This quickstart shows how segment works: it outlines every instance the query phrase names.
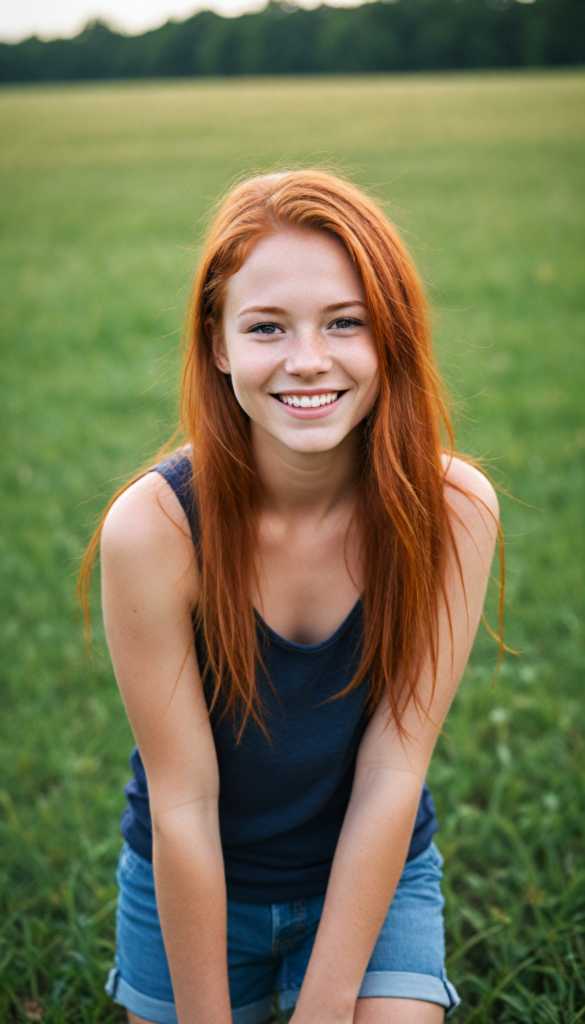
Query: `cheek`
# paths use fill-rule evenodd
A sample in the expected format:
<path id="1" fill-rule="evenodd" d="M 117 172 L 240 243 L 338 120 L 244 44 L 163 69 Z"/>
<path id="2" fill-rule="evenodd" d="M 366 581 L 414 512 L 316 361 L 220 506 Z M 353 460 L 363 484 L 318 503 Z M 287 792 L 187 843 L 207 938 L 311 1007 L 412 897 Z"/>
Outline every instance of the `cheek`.
<path id="1" fill-rule="evenodd" d="M 377 353 L 372 342 L 372 346 L 365 351 L 362 349 L 356 359 L 354 366 L 354 378 L 359 385 L 361 396 L 356 409 L 357 416 L 360 421 L 369 414 L 375 404 L 380 388 L 379 363 Z"/>
<path id="2" fill-rule="evenodd" d="M 253 349 L 247 346 L 238 346 L 230 355 L 230 362 L 232 382 L 235 394 L 242 403 L 253 400 L 256 395 L 263 391 L 268 381 L 273 368 L 269 353 L 262 349 Z"/>
<path id="3" fill-rule="evenodd" d="M 356 379 L 368 393 L 372 392 L 375 396 L 379 389 L 379 359 L 373 341 L 366 347 L 361 347 L 359 351 L 355 353 L 355 358 L 353 371 Z"/>
<path id="4" fill-rule="evenodd" d="M 360 417 L 362 418 L 369 415 L 375 404 L 379 394 L 380 386 L 380 381 L 379 376 L 376 369 L 376 371 L 369 381 L 369 385 L 364 391 L 364 395 L 360 410 Z"/>

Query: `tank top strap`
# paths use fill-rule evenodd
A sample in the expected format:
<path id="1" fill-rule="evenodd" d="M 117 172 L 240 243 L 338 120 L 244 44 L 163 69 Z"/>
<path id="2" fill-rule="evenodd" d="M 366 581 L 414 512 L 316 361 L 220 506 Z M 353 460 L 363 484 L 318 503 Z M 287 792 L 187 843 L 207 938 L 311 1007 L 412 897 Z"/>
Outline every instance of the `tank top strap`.
<path id="1" fill-rule="evenodd" d="M 198 511 L 193 488 L 193 471 L 191 459 L 187 450 L 183 449 L 155 466 L 153 470 L 161 474 L 174 491 L 187 517 L 190 526 L 194 544 L 197 549 L 200 537 L 200 525 Z"/>

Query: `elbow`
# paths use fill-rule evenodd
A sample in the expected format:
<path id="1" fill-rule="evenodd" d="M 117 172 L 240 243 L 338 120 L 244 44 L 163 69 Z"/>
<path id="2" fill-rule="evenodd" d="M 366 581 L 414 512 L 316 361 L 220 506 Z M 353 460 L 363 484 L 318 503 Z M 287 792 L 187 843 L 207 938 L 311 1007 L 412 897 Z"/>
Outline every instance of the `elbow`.
<path id="1" fill-rule="evenodd" d="M 389 802 L 393 804 L 400 803 L 409 804 L 414 801 L 418 805 L 420 794 L 425 778 L 425 772 L 412 767 L 396 767 L 392 765 L 375 763 L 365 761 L 356 766 L 352 795 L 352 799 L 358 802 L 374 800 L 383 804 Z"/>
<path id="2" fill-rule="evenodd" d="M 153 840 L 181 840 L 194 835 L 202 837 L 219 835 L 219 820 L 218 797 L 217 793 L 209 793 L 197 797 L 187 802 L 171 807 L 161 807 L 151 806 Z"/>
<path id="3" fill-rule="evenodd" d="M 153 866 L 158 885 L 169 879 L 183 879 L 189 885 L 208 892 L 210 887 L 224 885 L 224 871 L 217 800 L 213 798 L 192 801 L 186 806 L 155 812 L 152 816 L 153 842 Z"/>

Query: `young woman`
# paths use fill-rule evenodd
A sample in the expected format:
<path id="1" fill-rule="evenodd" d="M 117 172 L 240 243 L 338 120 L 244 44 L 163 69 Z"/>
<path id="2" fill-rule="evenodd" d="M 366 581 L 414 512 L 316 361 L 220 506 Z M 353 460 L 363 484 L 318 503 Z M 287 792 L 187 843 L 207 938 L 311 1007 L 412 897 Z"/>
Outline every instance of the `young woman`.
<path id="1" fill-rule="evenodd" d="M 425 779 L 432 751 L 469 654 L 480 616 L 497 532 L 497 501 L 487 478 L 444 445 L 450 434 L 433 359 L 426 308 L 417 274 L 395 230 L 372 200 L 348 182 L 321 171 L 298 171 L 260 176 L 237 186 L 222 204 L 205 243 L 191 301 L 182 395 L 185 446 L 130 484 L 109 506 L 101 534 L 103 603 L 108 642 L 121 693 L 137 741 L 122 828 L 125 840 L 118 871 L 117 956 L 106 988 L 135 1024 L 258 1024 L 269 1017 L 274 993 L 295 1024 L 436 1024 L 459 1003 L 445 972 L 440 855 L 433 842 L 437 819 Z"/>

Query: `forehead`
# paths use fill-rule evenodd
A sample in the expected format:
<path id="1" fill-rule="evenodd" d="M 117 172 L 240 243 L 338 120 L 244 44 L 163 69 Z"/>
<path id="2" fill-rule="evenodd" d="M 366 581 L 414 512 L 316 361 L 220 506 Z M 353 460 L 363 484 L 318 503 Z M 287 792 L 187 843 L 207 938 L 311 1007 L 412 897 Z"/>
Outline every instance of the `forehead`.
<path id="1" fill-rule="evenodd" d="M 304 303 L 312 300 L 324 305 L 334 302 L 354 299 L 363 301 L 363 288 L 362 283 L 349 255 L 340 241 L 325 232 L 285 229 L 261 238 L 252 248 L 240 270 L 229 278 L 227 285 L 226 303 L 227 311 L 237 313 L 237 307 L 258 302 L 283 306 L 302 299 Z"/>

